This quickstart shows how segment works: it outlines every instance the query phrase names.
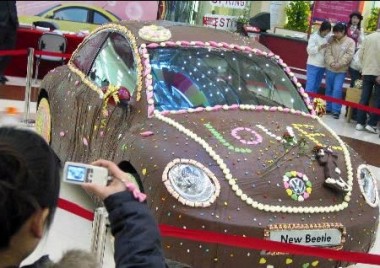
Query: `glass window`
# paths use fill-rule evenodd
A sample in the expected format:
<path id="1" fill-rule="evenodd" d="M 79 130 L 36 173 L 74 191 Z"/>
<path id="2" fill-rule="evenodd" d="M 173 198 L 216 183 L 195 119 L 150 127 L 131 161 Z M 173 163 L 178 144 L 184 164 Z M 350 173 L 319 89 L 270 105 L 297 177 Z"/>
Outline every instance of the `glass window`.
<path id="1" fill-rule="evenodd" d="M 136 69 L 136 65 L 134 61 L 132 50 L 126 38 L 118 33 L 110 33 L 108 37 L 96 58 L 90 70 L 89 77 L 98 87 L 105 87 L 109 85 L 113 85 L 119 87 L 124 87 L 128 89 L 131 94 L 134 92 L 136 85 L 137 78 Z"/>
<path id="2" fill-rule="evenodd" d="M 214 50 L 203 48 L 158 48 L 150 50 L 156 108 L 160 110 L 175 110 L 220 105 L 246 104 L 274 106 L 280 106 L 308 112 L 306 105 L 295 87 L 280 66 L 274 61 L 265 57 L 234 51 Z"/>
<path id="3" fill-rule="evenodd" d="M 110 22 L 110 20 L 106 17 L 100 13 L 95 11 L 94 12 L 94 18 L 93 23 L 95 24 L 99 24 L 99 25 Z"/>
<path id="4" fill-rule="evenodd" d="M 72 56 L 72 60 L 73 64 L 85 74 L 89 74 L 88 73 L 96 55 L 97 55 L 103 45 L 104 42 L 108 35 L 108 32 L 100 32 L 88 38 L 85 43 L 81 46 L 81 48 L 77 50 L 75 55 Z"/>
<path id="5" fill-rule="evenodd" d="M 53 19 L 60 20 L 65 20 L 70 21 L 81 22 L 86 23 L 88 18 L 88 10 L 83 8 L 66 8 L 55 12 L 53 18 Z"/>

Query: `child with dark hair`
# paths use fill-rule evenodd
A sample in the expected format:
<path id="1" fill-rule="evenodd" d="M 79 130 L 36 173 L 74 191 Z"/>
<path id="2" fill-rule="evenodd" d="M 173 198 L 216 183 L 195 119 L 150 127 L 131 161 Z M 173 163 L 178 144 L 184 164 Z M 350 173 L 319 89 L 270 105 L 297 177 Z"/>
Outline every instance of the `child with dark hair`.
<path id="1" fill-rule="evenodd" d="M 343 86 L 344 80 L 349 66 L 355 52 L 355 42 L 351 38 L 347 37 L 347 26 L 343 23 L 337 23 L 333 28 L 333 39 L 330 45 L 326 48 L 325 61 L 327 70 L 326 71 L 326 90 L 325 95 L 333 97 L 337 99 L 342 99 Z M 335 119 L 339 119 L 342 104 L 327 102 L 326 109 L 326 113 L 331 113 Z"/>
<path id="2" fill-rule="evenodd" d="M 360 12 L 356 11 L 351 13 L 349 17 L 350 19 L 347 26 L 347 36 L 354 40 L 355 42 L 355 52 L 357 52 L 361 45 L 364 39 L 364 33 L 362 28 L 361 27 L 361 22 L 363 19 L 363 17 Z M 348 71 L 350 76 L 351 81 L 350 82 L 350 87 L 353 88 L 355 87 L 355 82 L 360 79 L 362 75 L 360 66 L 355 66 L 356 62 L 352 60 L 352 64 L 349 67 Z M 354 120 L 356 117 L 357 110 L 353 108 L 352 117 Z M 355 57 L 357 56 L 356 54 Z"/>
<path id="3" fill-rule="evenodd" d="M 59 159 L 42 137 L 31 131 L 0 126 L 0 268 L 11 267 L 20 267 L 21 262 L 35 249 L 52 222 L 57 207 L 60 187 L 60 171 L 61 167 Z M 113 179 L 109 186 L 103 186 L 87 183 L 83 187 L 103 200 L 109 215 L 112 233 L 115 237 L 115 257 L 116 267 L 166 267 L 161 246 L 159 231 L 155 221 L 144 201 L 145 195 L 139 192 L 137 188 L 132 185 L 131 175 L 122 171 L 112 161 L 100 160 L 92 164 L 108 168 L 109 172 Z M 48 256 L 44 256 L 27 268 L 68 268 L 96 268 L 100 266 L 91 254 L 83 251 L 69 251 L 59 263 L 53 264 Z"/>
<path id="4" fill-rule="evenodd" d="M 349 17 L 350 19 L 347 25 L 347 36 L 351 38 L 355 41 L 355 46 L 356 50 L 359 48 L 364 39 L 364 35 L 363 31 L 361 27 L 361 22 L 363 19 L 363 17 L 360 12 L 352 12 Z"/>
<path id="5" fill-rule="evenodd" d="M 362 28 L 361 27 L 361 22 L 363 19 L 363 17 L 360 12 L 354 12 L 349 15 L 350 19 L 348 23 L 347 36 L 354 40 L 355 42 L 355 51 L 356 51 L 360 48 L 362 43 L 364 39 L 364 33 Z M 351 77 L 350 87 L 354 87 L 355 85 L 356 80 L 360 79 L 361 78 L 361 74 L 360 70 L 353 68 L 350 65 L 349 69 L 350 79 Z"/>
<path id="6" fill-rule="evenodd" d="M 306 91 L 310 92 L 317 93 L 324 75 L 325 71 L 325 67 L 324 56 L 326 47 L 329 45 L 329 34 L 331 31 L 331 24 L 327 21 L 323 21 L 320 27 L 318 32 L 314 33 L 310 38 L 308 42 L 307 51 L 308 55 L 307 64 L 307 72 Z"/>

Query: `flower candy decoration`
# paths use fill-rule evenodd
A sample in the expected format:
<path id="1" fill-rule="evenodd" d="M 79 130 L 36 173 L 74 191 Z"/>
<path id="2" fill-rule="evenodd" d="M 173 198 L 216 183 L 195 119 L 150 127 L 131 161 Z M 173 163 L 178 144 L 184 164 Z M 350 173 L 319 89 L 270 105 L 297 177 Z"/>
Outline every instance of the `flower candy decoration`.
<path id="1" fill-rule="evenodd" d="M 322 99 L 318 98 L 314 98 L 313 101 L 313 107 L 316 112 L 316 114 L 320 117 L 326 114 L 326 102 Z"/>
<path id="2" fill-rule="evenodd" d="M 288 126 L 287 126 L 285 131 L 282 137 L 283 138 L 282 142 L 287 145 L 292 146 L 296 144 L 297 143 L 297 139 L 296 138 L 292 127 Z"/>
<path id="3" fill-rule="evenodd" d="M 169 40 L 171 38 L 171 34 L 170 30 L 165 28 L 166 27 L 155 25 L 146 25 L 141 28 L 138 33 L 141 38 L 148 41 L 155 42 L 160 42 Z"/>
<path id="4" fill-rule="evenodd" d="M 110 85 L 106 87 L 101 88 L 104 94 L 103 97 L 103 105 L 102 109 L 103 111 L 107 110 L 107 106 L 109 102 L 112 105 L 116 105 L 120 100 L 119 101 L 118 90 L 119 89 L 118 87 L 113 85 Z"/>
<path id="5" fill-rule="evenodd" d="M 103 105 L 102 109 L 105 114 L 107 109 L 108 104 L 110 104 L 114 106 L 118 104 L 121 101 L 129 101 L 131 97 L 130 93 L 127 88 L 126 88 L 122 86 L 119 87 L 114 85 L 110 85 L 102 88 L 103 94 Z"/>
<path id="6" fill-rule="evenodd" d="M 312 184 L 308 178 L 307 177 L 307 176 L 302 173 L 295 171 L 291 171 L 286 173 L 283 177 L 283 184 L 286 190 L 286 192 L 293 200 L 302 202 L 303 201 L 309 197 L 312 191 Z"/>

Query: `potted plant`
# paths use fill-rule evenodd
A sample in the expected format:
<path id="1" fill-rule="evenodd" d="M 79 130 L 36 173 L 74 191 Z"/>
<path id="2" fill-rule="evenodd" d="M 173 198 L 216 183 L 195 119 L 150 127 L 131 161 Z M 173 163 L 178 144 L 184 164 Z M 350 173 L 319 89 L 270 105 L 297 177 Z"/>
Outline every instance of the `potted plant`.
<path id="1" fill-rule="evenodd" d="M 286 29 L 303 32 L 306 32 L 308 28 L 309 24 L 309 18 L 311 11 L 310 9 L 311 7 L 310 1 L 292 1 L 285 7 L 285 11 L 287 18 L 287 22 L 284 27 Z"/>
<path id="2" fill-rule="evenodd" d="M 371 32 L 376 31 L 377 27 L 377 25 L 379 17 L 380 8 L 379 7 L 375 7 L 371 9 L 371 12 L 368 18 L 366 30 L 367 32 Z"/>
<path id="3" fill-rule="evenodd" d="M 244 32 L 244 25 L 245 25 L 249 24 L 248 11 L 247 7 L 246 9 L 245 7 L 243 14 L 237 17 L 235 21 L 236 21 L 236 24 L 237 32 L 242 33 Z"/>

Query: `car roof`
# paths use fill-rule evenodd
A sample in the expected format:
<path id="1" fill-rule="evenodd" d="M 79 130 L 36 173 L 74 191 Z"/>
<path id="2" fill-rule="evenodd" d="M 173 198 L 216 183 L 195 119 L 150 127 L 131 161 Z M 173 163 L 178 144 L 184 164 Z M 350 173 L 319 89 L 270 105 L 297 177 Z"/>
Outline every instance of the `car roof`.
<path id="1" fill-rule="evenodd" d="M 115 24 L 119 24 L 125 26 L 136 38 L 137 45 L 155 43 L 141 38 L 140 39 L 138 32 L 143 26 L 152 25 L 162 26 L 170 30 L 171 34 L 171 38 L 167 41 L 177 42 L 175 41 L 189 41 L 187 42 L 195 41 L 208 42 L 213 41 L 218 43 L 223 42 L 230 44 L 235 44 L 241 46 L 247 46 L 253 48 L 259 49 L 266 52 L 270 53 L 270 50 L 252 38 L 242 36 L 237 33 L 229 32 L 231 31 L 220 30 L 208 27 L 200 26 L 195 26 L 184 23 L 180 23 L 176 22 L 161 20 L 154 21 L 123 21 L 112 23 Z"/>

